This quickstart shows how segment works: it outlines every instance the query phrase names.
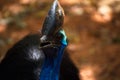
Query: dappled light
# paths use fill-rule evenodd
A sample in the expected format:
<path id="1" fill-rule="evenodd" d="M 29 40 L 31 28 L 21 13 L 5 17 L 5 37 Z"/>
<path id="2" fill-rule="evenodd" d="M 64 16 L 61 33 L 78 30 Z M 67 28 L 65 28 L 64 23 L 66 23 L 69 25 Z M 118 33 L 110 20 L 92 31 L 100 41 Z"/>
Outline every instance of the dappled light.
<path id="1" fill-rule="evenodd" d="M 19 0 L 20 4 L 33 4 L 34 3 L 38 1 L 36 0 Z"/>
<path id="2" fill-rule="evenodd" d="M 18 14 L 24 10 L 23 6 L 16 4 L 11 4 L 10 6 L 9 4 L 7 11 L 10 12 L 10 13 L 15 15 Z"/>
<path id="3" fill-rule="evenodd" d="M 2 24 L 0 24 L 0 33 L 5 31 L 6 29 L 6 25 Z"/>
<path id="4" fill-rule="evenodd" d="M 105 23 L 110 22 L 113 18 L 113 14 L 112 9 L 108 6 L 102 6 L 98 8 L 97 12 L 94 12 L 92 18 L 93 20 L 98 22 Z"/>
<path id="5" fill-rule="evenodd" d="M 59 0 L 65 12 L 65 18 L 63 28 L 64 28 L 67 35 L 69 44 L 68 45 L 67 49 L 70 55 L 71 60 L 72 60 L 77 67 L 79 72 L 78 74 L 80 78 L 80 80 L 119 80 L 120 78 L 120 26 L 120 0 Z M 2 60 L 4 56 L 8 49 L 12 47 L 15 43 L 22 39 L 25 36 L 29 34 L 39 33 L 43 24 L 43 22 L 51 5 L 53 1 L 54 0 L 9 0 L 0 0 L 0 60 Z"/>
<path id="6" fill-rule="evenodd" d="M 82 69 L 81 67 L 80 72 L 81 80 L 96 80 L 95 77 L 95 71 L 94 70 L 95 66 L 91 65 L 93 66 L 85 65 L 87 66 L 82 66 Z"/>
<path id="7" fill-rule="evenodd" d="M 72 5 L 78 3 L 79 4 L 81 0 L 68 0 L 70 1 L 66 0 L 60 0 L 61 3 L 65 4 L 69 5 L 67 4 Z"/>

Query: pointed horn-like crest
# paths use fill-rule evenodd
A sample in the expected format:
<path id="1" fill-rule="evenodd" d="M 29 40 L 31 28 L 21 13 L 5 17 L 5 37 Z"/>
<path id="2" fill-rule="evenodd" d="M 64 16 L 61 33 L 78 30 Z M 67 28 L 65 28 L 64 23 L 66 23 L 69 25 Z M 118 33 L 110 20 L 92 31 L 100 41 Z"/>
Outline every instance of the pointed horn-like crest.
<path id="1" fill-rule="evenodd" d="M 44 24 L 43 22 L 42 32 L 41 30 L 42 34 L 43 35 L 50 36 L 55 34 L 57 31 L 61 29 L 64 21 L 64 12 L 58 1 L 59 0 L 54 0 L 54 1 L 50 9 L 46 18 L 45 19 Z"/>

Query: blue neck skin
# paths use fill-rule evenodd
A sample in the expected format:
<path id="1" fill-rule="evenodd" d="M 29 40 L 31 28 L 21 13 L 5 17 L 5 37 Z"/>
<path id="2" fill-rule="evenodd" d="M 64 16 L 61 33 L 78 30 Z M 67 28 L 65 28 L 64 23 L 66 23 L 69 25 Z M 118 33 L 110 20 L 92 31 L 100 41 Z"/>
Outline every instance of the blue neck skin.
<path id="1" fill-rule="evenodd" d="M 64 37 L 62 41 L 61 42 L 61 46 L 58 47 L 58 54 L 57 52 L 58 55 L 56 57 L 52 58 L 46 58 L 41 71 L 40 76 L 40 80 L 59 80 L 59 76 L 60 66 L 62 58 L 62 57 L 64 50 L 67 45 L 66 38 L 66 36 L 63 30 L 61 30 L 60 33 L 63 34 Z"/>

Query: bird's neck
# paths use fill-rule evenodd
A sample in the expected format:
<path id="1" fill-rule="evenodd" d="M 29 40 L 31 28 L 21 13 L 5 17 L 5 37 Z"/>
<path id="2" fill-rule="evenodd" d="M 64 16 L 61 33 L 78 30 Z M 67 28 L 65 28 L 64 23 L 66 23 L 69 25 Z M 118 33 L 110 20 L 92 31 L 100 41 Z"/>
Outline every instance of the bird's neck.
<path id="1" fill-rule="evenodd" d="M 50 58 L 48 57 L 46 58 L 41 71 L 40 76 L 40 80 L 59 80 L 59 77 L 60 65 L 62 58 L 63 53 L 66 46 L 67 45 L 62 45 L 57 49 L 59 49 L 56 57 Z"/>

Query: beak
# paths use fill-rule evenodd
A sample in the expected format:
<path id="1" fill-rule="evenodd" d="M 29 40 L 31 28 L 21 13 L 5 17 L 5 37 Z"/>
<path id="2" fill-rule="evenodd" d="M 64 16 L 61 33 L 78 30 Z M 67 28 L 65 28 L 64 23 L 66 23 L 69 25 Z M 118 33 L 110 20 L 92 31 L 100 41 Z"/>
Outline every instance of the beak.
<path id="1" fill-rule="evenodd" d="M 43 25 L 41 32 L 41 38 L 40 39 L 41 43 L 50 42 L 52 42 L 55 36 L 62 28 L 62 27 L 64 20 L 64 12 L 58 1 L 59 0 L 54 0 L 54 1 L 48 13 L 47 17 L 46 17 L 44 22 Z"/>

